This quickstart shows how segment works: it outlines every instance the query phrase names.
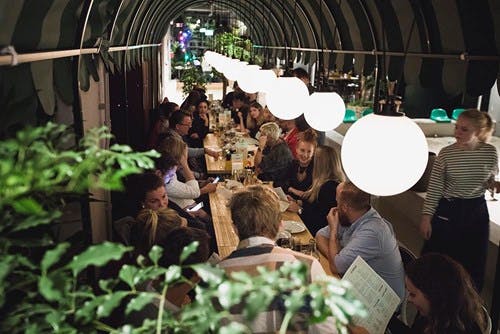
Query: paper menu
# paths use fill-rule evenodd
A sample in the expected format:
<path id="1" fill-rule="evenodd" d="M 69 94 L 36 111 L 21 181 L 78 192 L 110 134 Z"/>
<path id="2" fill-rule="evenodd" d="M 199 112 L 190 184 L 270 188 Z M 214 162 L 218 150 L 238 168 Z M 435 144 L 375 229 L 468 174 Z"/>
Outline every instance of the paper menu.
<path id="1" fill-rule="evenodd" d="M 383 334 L 390 319 L 400 303 L 400 298 L 384 280 L 359 256 L 358 256 L 348 269 L 342 279 L 351 282 L 353 295 L 365 305 L 367 312 L 367 318 L 354 317 L 353 321 L 355 325 L 364 327 L 371 334 Z"/>
<path id="2" fill-rule="evenodd" d="M 278 196 L 280 200 L 288 202 L 287 196 L 286 195 L 281 187 L 276 187 L 278 188 L 273 188 L 274 191 Z"/>

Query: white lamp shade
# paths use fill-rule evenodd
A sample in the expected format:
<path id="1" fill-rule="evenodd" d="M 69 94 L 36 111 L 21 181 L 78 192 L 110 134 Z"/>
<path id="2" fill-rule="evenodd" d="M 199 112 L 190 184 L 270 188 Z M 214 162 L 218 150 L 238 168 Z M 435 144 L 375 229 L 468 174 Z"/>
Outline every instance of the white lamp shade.
<path id="1" fill-rule="evenodd" d="M 276 83 L 277 78 L 276 73 L 272 70 L 260 70 L 258 74 L 260 84 L 259 85 L 259 92 L 261 92 L 268 93 L 271 89 Z"/>
<path id="2" fill-rule="evenodd" d="M 225 77 L 229 80 L 236 81 L 234 80 L 239 80 L 247 64 L 246 62 L 239 62 L 241 61 L 235 59 L 231 59 L 231 60 L 227 62 L 223 70 L 223 73 Z"/>
<path id="3" fill-rule="evenodd" d="M 213 65 L 212 65 L 217 71 L 222 73 L 224 68 L 225 68 L 226 64 L 230 59 L 230 58 L 224 56 L 219 54 L 214 54 L 216 55 L 213 59 Z"/>
<path id="4" fill-rule="evenodd" d="M 370 114 L 356 121 L 347 132 L 342 143 L 341 156 L 344 170 L 350 180 L 358 187 L 368 193 L 380 196 L 389 196 L 401 193 L 412 187 L 420 178 L 426 168 L 428 157 L 428 148 L 426 139 L 421 129 L 410 119 L 405 116 L 385 116 Z"/>
<path id="5" fill-rule="evenodd" d="M 309 96 L 309 101 L 304 111 L 304 115 L 307 122 L 314 129 L 321 131 L 329 131 L 335 129 L 343 120 L 346 108 L 343 100 L 337 93 L 331 92 L 316 92 Z"/>
<path id="6" fill-rule="evenodd" d="M 247 65 L 241 72 L 240 76 L 238 80 L 238 85 L 244 92 L 249 93 L 257 93 L 259 89 L 259 74 L 260 66 L 256 65 Z"/>
<path id="7" fill-rule="evenodd" d="M 212 51 L 206 51 L 204 55 L 205 61 L 211 66 L 213 66 L 215 57 L 216 57 L 215 53 Z"/>
<path id="8" fill-rule="evenodd" d="M 275 84 L 266 95 L 267 106 L 272 114 L 278 118 L 286 120 L 294 119 L 303 113 L 308 102 L 309 94 L 307 87 L 301 80 L 295 77 L 281 77 L 276 79 Z"/>

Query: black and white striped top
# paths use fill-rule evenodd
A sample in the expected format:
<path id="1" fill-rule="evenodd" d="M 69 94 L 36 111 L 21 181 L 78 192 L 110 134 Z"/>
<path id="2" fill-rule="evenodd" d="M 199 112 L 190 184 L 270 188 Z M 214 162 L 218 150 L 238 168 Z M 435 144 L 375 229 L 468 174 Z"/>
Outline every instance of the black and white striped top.
<path id="1" fill-rule="evenodd" d="M 475 149 L 469 150 L 460 148 L 455 144 L 450 145 L 442 149 L 439 153 L 434 163 L 423 208 L 423 214 L 433 215 L 435 211 L 439 201 L 442 197 L 449 198 L 459 198 L 468 199 L 483 196 L 488 186 L 488 180 L 498 173 L 498 157 L 496 149 L 493 145 L 485 143 L 480 143 Z"/>

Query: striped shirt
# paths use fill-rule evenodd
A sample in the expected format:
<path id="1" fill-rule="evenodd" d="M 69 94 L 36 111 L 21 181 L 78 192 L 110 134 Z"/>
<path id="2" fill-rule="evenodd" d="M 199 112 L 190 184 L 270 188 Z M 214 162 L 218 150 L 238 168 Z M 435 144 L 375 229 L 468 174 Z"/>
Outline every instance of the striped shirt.
<path id="1" fill-rule="evenodd" d="M 441 198 L 456 198 L 469 199 L 484 196 L 485 191 L 488 187 L 488 182 L 492 177 L 498 173 L 498 159 L 497 152 L 494 146 L 486 143 L 479 143 L 477 148 L 471 150 L 463 149 L 454 144 L 447 146 L 440 151 L 434 163 L 429 182 L 426 198 L 424 202 L 423 214 L 433 215 Z"/>
<path id="2" fill-rule="evenodd" d="M 326 275 L 321 265 L 314 257 L 287 249 L 275 246 L 273 240 L 263 237 L 251 237 L 240 242 L 236 250 L 218 264 L 222 268 L 230 275 L 233 272 L 246 272 L 252 275 L 258 275 L 257 267 L 262 266 L 270 270 L 276 270 L 286 262 L 302 261 L 307 266 L 309 275 L 308 282 L 319 280 Z M 279 300 L 275 300 L 271 304 L 266 312 L 260 313 L 254 321 L 249 325 L 253 333 L 262 333 L 275 332 L 279 331 L 284 313 L 284 307 Z M 335 327 L 333 318 L 328 318 L 323 323 L 307 326 L 308 318 L 307 313 L 298 313 L 294 318 L 289 327 L 287 333 L 295 332 L 322 333 L 337 333 Z M 238 322 L 245 323 L 243 316 L 243 305 L 232 310 L 233 314 L 230 320 Z"/>

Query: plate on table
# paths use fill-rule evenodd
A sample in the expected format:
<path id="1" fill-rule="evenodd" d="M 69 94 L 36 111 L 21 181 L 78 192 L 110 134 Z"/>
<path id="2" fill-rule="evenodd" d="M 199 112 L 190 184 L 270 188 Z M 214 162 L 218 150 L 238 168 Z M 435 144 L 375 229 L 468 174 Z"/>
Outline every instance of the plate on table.
<path id="1" fill-rule="evenodd" d="M 303 223 L 296 221 L 286 220 L 284 221 L 283 222 L 284 228 L 285 230 L 290 232 L 291 233 L 299 233 L 305 231 L 305 226 Z"/>

